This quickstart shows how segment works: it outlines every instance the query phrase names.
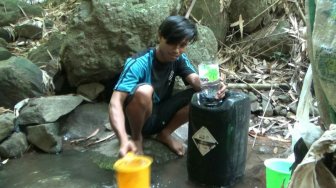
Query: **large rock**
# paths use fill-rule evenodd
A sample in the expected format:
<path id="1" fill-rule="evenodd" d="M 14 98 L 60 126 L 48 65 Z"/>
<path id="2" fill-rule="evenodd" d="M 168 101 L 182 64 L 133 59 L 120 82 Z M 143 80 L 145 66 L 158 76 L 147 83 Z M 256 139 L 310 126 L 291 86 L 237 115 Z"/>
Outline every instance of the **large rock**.
<path id="1" fill-rule="evenodd" d="M 100 129 L 96 137 L 104 137 L 112 132 L 105 132 L 105 123 L 109 123 L 108 110 L 108 103 L 86 103 L 88 104 L 83 104 L 77 107 L 66 119 L 62 124 L 62 134 L 65 134 L 66 137 L 70 139 L 84 137 L 86 137 L 92 133 L 97 129 Z"/>
<path id="2" fill-rule="evenodd" d="M 30 99 L 28 103 L 20 110 L 20 114 L 16 121 L 20 125 L 30 125 L 37 124 L 52 123 L 58 120 L 62 116 L 67 114 L 77 107 L 83 100 L 82 96 L 68 95 L 61 95 L 57 96 L 52 96 L 36 98 Z"/>
<path id="3" fill-rule="evenodd" d="M 1 28 L 0 30 L 0 47 L 7 48 L 8 46 L 8 42 L 4 39 L 1 37 Z"/>
<path id="4" fill-rule="evenodd" d="M 5 114 L 0 114 L 0 142 L 4 139 L 10 136 L 14 130 L 14 119 L 15 117 L 13 113 L 3 113 Z"/>
<path id="5" fill-rule="evenodd" d="M 1 47 L 0 48 L 0 61 L 9 59 L 12 55 L 13 56 L 14 55 L 5 48 Z"/>
<path id="6" fill-rule="evenodd" d="M 114 78 L 120 72 L 126 58 L 135 53 L 156 45 L 157 37 L 157 30 L 162 21 L 169 15 L 177 14 L 180 7 L 180 1 L 160 1 L 156 0 L 140 1 L 136 3 L 132 1 L 117 0 L 112 3 L 105 1 L 94 2 L 84 1 L 78 9 L 70 25 L 65 42 L 62 48 L 61 55 L 63 66 L 66 71 L 69 83 L 73 86 L 77 86 L 84 83 L 97 82 Z M 195 47 L 188 48 L 190 59 L 200 61 L 206 57 L 213 56 L 217 53 L 217 42 L 211 29 L 200 26 L 200 40 L 193 44 Z"/>
<path id="7" fill-rule="evenodd" d="M 199 34 L 197 41 L 187 47 L 187 51 L 186 52 L 188 56 L 191 61 L 196 67 L 201 63 L 210 59 L 214 58 L 216 54 L 218 51 L 218 44 L 215 36 L 212 30 L 208 27 L 201 25 L 197 24 L 198 35 Z"/>
<path id="8" fill-rule="evenodd" d="M 209 27 L 198 24 L 197 23 L 197 28 L 199 36 L 198 37 L 197 41 L 187 47 L 186 53 L 188 57 L 191 61 L 192 63 L 195 67 L 197 70 L 198 65 L 203 62 L 206 61 L 213 59 L 218 50 L 218 44 L 215 36 L 213 32 Z M 175 81 L 174 90 L 175 91 L 177 92 L 186 89 L 185 83 L 183 81 L 180 77 L 177 77 Z"/>
<path id="9" fill-rule="evenodd" d="M 0 3 L 0 26 L 7 26 L 11 24 L 15 24 L 19 19 L 25 17 L 24 13 L 29 17 L 42 17 L 43 15 L 43 9 L 37 5 L 31 5 L 27 3 L 20 0 L 1 0 Z"/>
<path id="10" fill-rule="evenodd" d="M 46 70 L 49 75 L 53 77 L 59 70 L 61 68 L 59 63 L 58 65 L 56 61 L 53 61 L 53 59 L 59 59 L 60 57 L 60 49 L 64 39 L 64 35 L 60 33 L 56 32 L 51 35 L 48 39 L 48 41 L 41 45 L 31 50 L 28 55 L 28 59 L 32 61 L 35 64 L 39 66 L 43 66 L 44 68 L 42 69 Z"/>
<path id="11" fill-rule="evenodd" d="M 64 83 L 66 79 L 64 74 L 60 74 L 60 73 L 62 69 L 60 61 L 60 50 L 64 39 L 64 35 L 60 33 L 56 32 L 55 31 L 48 39 L 48 41 L 37 47 L 31 50 L 28 55 L 28 59 L 38 66 L 48 74 L 53 80 L 54 86 L 54 90 L 56 93 L 60 93 L 64 85 Z"/>
<path id="12" fill-rule="evenodd" d="M 11 42 L 15 41 L 15 35 L 14 30 L 13 30 L 6 28 L 7 29 L 3 28 L 0 27 L 0 37 L 1 41 L 0 43 L 3 44 L 3 40 L 4 41 L 7 43 L 7 42 Z M 5 45 L 7 46 L 9 44 Z M 4 45 L 0 45 L 1 46 L 2 46 Z"/>
<path id="13" fill-rule="evenodd" d="M 0 106 L 4 106 L 4 107 L 13 109 L 14 105 L 18 102 L 26 98 L 38 97 L 44 95 L 42 73 L 40 69 L 34 64 L 28 60 L 22 57 L 17 57 L 13 56 L 7 60 L 0 61 L 0 86 L 1 90 L 0 95 Z"/>
<path id="14" fill-rule="evenodd" d="M 221 1 L 207 0 L 203 0 L 201 1 L 196 1 L 194 8 L 192 10 L 192 14 L 196 19 L 200 21 L 202 25 L 208 26 L 214 33 L 214 34 L 219 41 L 225 42 L 226 34 L 228 30 L 229 26 L 229 24 L 228 11 L 231 0 Z"/>
<path id="15" fill-rule="evenodd" d="M 293 39 L 290 35 L 286 30 L 290 28 L 288 21 L 282 18 L 276 21 L 272 22 L 268 27 L 263 28 L 244 38 L 241 42 L 243 45 L 240 47 L 244 48 L 249 49 L 250 54 L 254 57 L 266 59 L 271 60 L 281 60 L 281 58 L 287 58 L 288 54 L 289 54 L 293 47 Z"/>
<path id="16" fill-rule="evenodd" d="M 27 138 L 26 140 L 26 135 L 20 132 L 19 133 L 15 133 L 10 136 L 10 137 L 0 144 L 0 156 L 4 158 L 10 158 L 21 157 L 28 147 Z"/>
<path id="17" fill-rule="evenodd" d="M 77 89 L 77 94 L 81 95 L 87 99 L 91 101 L 93 101 L 98 97 L 100 93 L 104 91 L 105 88 L 104 85 L 103 85 L 99 83 L 88 83 L 90 84 L 86 84 L 80 85 Z"/>
<path id="18" fill-rule="evenodd" d="M 48 153 L 58 153 L 61 151 L 62 147 L 62 138 L 58 135 L 59 133 L 59 124 L 57 123 L 47 123 L 49 124 L 44 124 L 33 126 L 28 126 L 27 129 L 27 137 L 28 141 L 43 151 L 47 152 Z"/>
<path id="19" fill-rule="evenodd" d="M 277 0 L 267 0 L 269 1 L 261 0 L 232 0 L 230 5 L 229 12 L 230 23 L 233 23 L 239 20 L 239 16 L 242 15 L 242 19 L 244 20 L 243 26 L 244 24 L 244 33 L 251 33 L 257 29 L 270 23 L 271 23 L 272 15 L 272 11 L 273 9 L 269 7 Z M 275 7 L 274 5 L 273 8 Z"/>
<path id="20" fill-rule="evenodd" d="M 180 0 L 163 1 L 157 0 L 136 1 L 130 0 L 120 0 L 110 1 L 106 0 L 98 1 L 89 0 L 83 1 L 72 19 L 62 51 L 62 61 L 68 76 L 69 83 L 76 86 L 82 83 L 97 81 L 114 77 L 120 70 L 126 57 L 136 52 L 144 49 L 155 44 L 157 31 L 159 25 L 167 16 L 177 13 L 180 7 Z"/>
<path id="21" fill-rule="evenodd" d="M 45 23 L 40 20 L 36 20 L 32 19 L 30 20 L 26 20 L 17 24 L 15 27 L 15 32 L 17 36 L 17 38 L 21 38 L 32 39 L 37 40 L 42 38 L 43 28 L 43 24 Z"/>

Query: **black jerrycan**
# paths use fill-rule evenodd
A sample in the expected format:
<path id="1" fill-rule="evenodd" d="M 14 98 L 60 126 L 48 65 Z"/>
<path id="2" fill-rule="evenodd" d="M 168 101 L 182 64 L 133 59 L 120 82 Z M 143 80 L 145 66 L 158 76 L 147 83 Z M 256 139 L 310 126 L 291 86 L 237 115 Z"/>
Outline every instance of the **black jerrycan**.
<path id="1" fill-rule="evenodd" d="M 248 132 L 250 113 L 250 101 L 248 96 L 242 92 L 227 91 L 224 99 L 215 106 L 210 106 L 201 103 L 200 97 L 200 93 L 195 93 L 192 98 L 191 103 L 189 117 L 188 143 L 187 160 L 187 168 L 189 181 L 199 184 L 213 186 L 230 186 L 234 185 L 236 181 L 244 175 L 246 161 Z"/>

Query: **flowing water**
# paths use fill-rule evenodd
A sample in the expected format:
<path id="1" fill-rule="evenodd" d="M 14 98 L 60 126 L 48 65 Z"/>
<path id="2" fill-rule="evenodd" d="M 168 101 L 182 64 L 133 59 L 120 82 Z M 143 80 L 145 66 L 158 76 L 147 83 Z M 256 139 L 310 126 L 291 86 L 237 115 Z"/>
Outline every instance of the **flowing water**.
<path id="1" fill-rule="evenodd" d="M 26 153 L 19 159 L 11 159 L 4 165 L 0 165 L 0 187 L 3 188 L 65 188 L 113 188 L 117 187 L 114 171 L 100 168 L 93 162 L 91 152 L 81 152 L 77 150 L 73 150 L 68 149 L 57 155 L 53 154 L 47 154 L 34 152 Z M 175 159 L 162 163 L 154 162 L 151 168 L 151 188 L 193 188 L 214 187 L 212 186 L 203 186 L 194 184 L 188 180 L 188 176 L 186 162 L 187 156 Z M 266 154 L 261 154 L 259 150 L 257 152 L 249 148 L 247 159 L 247 169 L 245 173 L 245 177 L 234 186 L 234 188 L 262 188 L 265 186 L 264 177 L 264 167 L 262 158 L 268 158 L 272 155 Z M 272 151 L 272 148 L 268 148 Z"/>
<path id="2" fill-rule="evenodd" d="M 7 188 L 52 188 L 56 187 L 71 188 L 82 188 L 86 187 L 95 188 L 112 188 L 117 187 L 114 171 L 99 168 L 91 159 L 89 152 L 81 152 L 73 150 L 69 150 L 57 155 L 52 154 L 32 153 L 25 154 L 22 158 L 9 160 L 7 164 L 0 166 L 0 187 Z M 159 164 L 155 163 L 152 165 L 151 180 L 152 188 L 171 187 L 180 187 L 181 184 L 186 184 L 182 187 L 197 187 L 194 185 L 188 185 L 186 171 L 185 156 L 184 158 L 176 159 L 164 164 Z"/>

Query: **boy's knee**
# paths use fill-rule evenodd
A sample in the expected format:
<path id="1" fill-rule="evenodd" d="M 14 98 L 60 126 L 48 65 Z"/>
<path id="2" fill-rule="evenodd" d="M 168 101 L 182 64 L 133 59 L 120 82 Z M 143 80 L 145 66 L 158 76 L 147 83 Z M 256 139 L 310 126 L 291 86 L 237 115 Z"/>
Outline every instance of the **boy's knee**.
<path id="1" fill-rule="evenodd" d="M 142 85 L 137 88 L 133 95 L 133 98 L 131 103 L 136 104 L 137 106 L 141 105 L 140 106 L 145 109 L 147 107 L 151 107 L 152 105 L 152 97 L 154 90 L 152 86 L 150 85 Z"/>
<path id="2" fill-rule="evenodd" d="M 154 90 L 152 86 L 150 85 L 143 85 L 139 87 L 138 87 L 134 94 L 134 98 L 137 100 L 138 100 L 146 102 L 150 102 L 152 101 L 152 97 Z"/>

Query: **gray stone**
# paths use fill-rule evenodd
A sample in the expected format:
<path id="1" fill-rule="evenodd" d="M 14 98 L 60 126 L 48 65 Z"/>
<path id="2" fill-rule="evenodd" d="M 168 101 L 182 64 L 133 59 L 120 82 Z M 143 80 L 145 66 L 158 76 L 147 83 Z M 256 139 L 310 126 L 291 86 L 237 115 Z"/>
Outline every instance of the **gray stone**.
<path id="1" fill-rule="evenodd" d="M 54 122 L 62 116 L 67 114 L 77 107 L 83 100 L 82 96 L 68 95 L 60 95 L 58 96 L 52 96 L 36 98 L 30 99 L 27 105 L 26 105 L 21 109 L 20 114 L 17 120 L 18 124 L 22 125 L 41 124 Z"/>
<path id="2" fill-rule="evenodd" d="M 30 17 L 43 17 L 43 10 L 40 6 L 36 5 L 31 5 L 27 3 L 20 0 L 4 0 L 0 1 L 0 26 L 8 26 L 8 25 L 16 23 L 18 20 L 26 15 Z M 21 13 L 23 9 L 25 13 L 25 15 Z"/>
<path id="3" fill-rule="evenodd" d="M 7 44 L 6 45 L 7 47 L 8 43 L 9 42 L 13 42 L 15 39 L 15 34 L 13 29 L 5 28 L 7 29 L 3 28 L 0 27 L 0 33 L 1 45 Z M 5 42 L 7 43 L 4 43 Z"/>
<path id="4" fill-rule="evenodd" d="M 0 114 L 0 142 L 4 139 L 10 136 L 14 130 L 14 119 L 15 117 L 13 113 L 2 113 L 4 114 Z"/>
<path id="5" fill-rule="evenodd" d="M 0 156 L 4 158 L 10 158 L 21 157 L 28 147 L 27 138 L 26 140 L 26 135 L 20 132 L 18 133 L 13 133 L 10 137 L 0 144 Z"/>
<path id="6" fill-rule="evenodd" d="M 100 129 L 96 137 L 100 138 L 104 137 L 112 132 L 105 132 L 105 124 L 109 123 L 108 110 L 108 104 L 104 103 L 87 103 L 79 106 L 71 113 L 69 115 L 66 119 L 62 124 L 62 134 L 66 136 L 68 140 L 69 139 L 74 139 L 84 137 L 86 137 L 91 134 L 97 129 Z"/>
<path id="7" fill-rule="evenodd" d="M 0 36 L 0 47 L 7 48 L 8 46 L 8 45 L 7 41 Z M 0 32 L 1 32 L 1 31 L 0 30 Z"/>
<path id="8" fill-rule="evenodd" d="M 64 35 L 60 33 L 56 32 L 53 32 L 46 42 L 39 46 L 31 50 L 28 55 L 28 59 L 29 59 L 43 70 L 52 78 L 53 78 L 54 87 L 54 91 L 60 93 L 66 79 L 64 74 L 59 74 L 57 73 L 61 73 L 60 51 L 62 44 L 64 40 Z"/>
<path id="9" fill-rule="evenodd" d="M 285 116 L 286 118 L 287 113 L 287 109 L 281 106 L 275 106 L 274 110 L 274 114 L 276 115 Z"/>
<path id="10" fill-rule="evenodd" d="M 282 95 L 278 95 L 279 100 L 282 102 L 287 103 L 291 102 L 291 99 L 288 95 L 284 94 L 280 94 Z"/>
<path id="11" fill-rule="evenodd" d="M 271 123 L 272 122 L 268 119 L 264 119 L 263 122 L 265 126 L 269 126 Z"/>
<path id="12" fill-rule="evenodd" d="M 205 26 L 199 25 L 198 23 L 197 27 L 198 33 L 198 39 L 187 47 L 186 53 L 191 62 L 195 67 L 197 69 L 198 65 L 203 62 L 213 58 L 217 52 L 218 50 L 217 48 L 218 44 L 215 36 L 211 29 Z M 174 90 L 176 91 L 180 91 L 186 89 L 185 83 L 183 81 L 180 77 L 177 77 L 175 81 Z"/>
<path id="13" fill-rule="evenodd" d="M 0 47 L 0 61 L 9 59 L 13 54 L 6 49 L 7 48 Z"/>
<path id="14" fill-rule="evenodd" d="M 92 101 L 96 99 L 99 94 L 103 91 L 104 91 L 105 86 L 99 83 L 90 83 L 88 84 L 84 84 L 80 85 L 77 89 L 77 94 L 79 94 Z"/>
<path id="15" fill-rule="evenodd" d="M 154 46 L 157 40 L 157 30 L 159 25 L 167 16 L 177 13 L 181 6 L 179 0 L 163 1 L 158 0 L 134 1 L 117 0 L 113 1 L 104 0 L 102 1 L 95 1 L 82 1 L 82 3 L 75 12 L 74 16 L 70 23 L 66 41 L 62 48 L 62 59 L 63 65 L 67 73 L 70 84 L 76 86 L 80 84 L 113 78 L 119 71 L 127 57 L 150 46 Z"/>
<path id="16" fill-rule="evenodd" d="M 262 108 L 259 102 L 255 101 L 251 103 L 251 112 L 254 113 L 261 111 L 262 111 Z"/>
<path id="17" fill-rule="evenodd" d="M 287 113 L 288 112 L 286 108 L 285 108 L 281 109 L 281 110 L 279 114 L 280 115 L 286 117 Z"/>
<path id="18" fill-rule="evenodd" d="M 273 107 L 271 103 L 267 101 L 269 100 L 267 98 L 266 100 L 263 96 L 262 102 L 262 106 L 263 112 L 265 115 L 265 117 L 269 117 L 273 116 Z"/>
<path id="19" fill-rule="evenodd" d="M 253 33 L 242 40 L 241 43 L 245 44 L 247 45 L 243 45 L 244 48 L 248 48 L 251 55 L 252 53 L 256 57 L 263 58 L 269 60 L 277 60 L 281 62 L 287 62 L 288 55 L 292 47 L 291 37 L 289 35 L 284 29 L 290 27 L 290 25 L 287 21 L 283 19 L 279 19 L 277 22 L 273 22 L 270 26 L 262 28 L 258 31 Z"/>
<path id="20" fill-rule="evenodd" d="M 296 114 L 292 113 L 294 112 L 288 111 L 286 115 L 286 118 L 291 119 L 297 120 L 296 119 Z"/>
<path id="21" fill-rule="evenodd" d="M 290 103 L 288 106 L 290 111 L 294 113 L 295 114 L 296 114 L 297 108 L 297 103 Z"/>
<path id="22" fill-rule="evenodd" d="M 274 109 L 274 113 L 275 115 L 279 115 L 281 110 L 284 109 L 280 106 L 275 106 Z"/>
<path id="23" fill-rule="evenodd" d="M 27 137 L 28 141 L 38 148 L 48 153 L 59 153 L 62 149 L 62 138 L 58 135 L 59 133 L 59 124 L 57 123 L 47 123 L 49 124 L 44 124 L 32 126 L 28 126 L 27 129 Z"/>
<path id="24" fill-rule="evenodd" d="M 17 34 L 17 38 L 21 38 L 32 39 L 37 40 L 35 39 L 40 39 L 42 38 L 43 26 L 43 22 L 38 20 L 26 20 L 20 23 L 15 26 L 15 33 Z"/>
<path id="25" fill-rule="evenodd" d="M 0 86 L 1 90 L 0 95 L 0 106 L 12 109 L 16 103 L 26 98 L 37 97 L 44 95 L 43 85 L 42 74 L 41 70 L 34 64 L 27 59 L 20 57 L 13 56 L 7 60 L 0 61 Z"/>
<path id="26" fill-rule="evenodd" d="M 239 15 L 242 15 L 242 19 L 244 20 L 243 26 L 244 24 L 244 33 L 250 33 L 254 31 L 259 27 L 263 25 L 266 25 L 270 23 L 271 13 L 272 9 L 268 9 L 274 0 L 267 1 L 263 0 L 232 0 L 230 5 L 229 12 L 230 23 L 233 23 L 238 21 L 239 19 Z M 263 14 L 259 14 L 263 12 Z"/>
<path id="27" fill-rule="evenodd" d="M 57 32 L 54 32 L 45 43 L 31 50 L 28 55 L 28 59 L 32 61 L 32 62 L 40 67 L 47 72 L 49 76 L 54 77 L 59 71 L 61 67 L 60 63 L 56 60 L 60 60 L 60 49 L 62 44 L 64 40 L 64 35 L 61 34 Z"/>
<path id="28" fill-rule="evenodd" d="M 254 102 L 258 100 L 258 98 L 253 92 L 249 92 L 248 94 L 250 101 L 250 102 Z"/>
<path id="29" fill-rule="evenodd" d="M 177 0 L 167 1 L 151 0 L 135 2 L 131 1 L 117 0 L 112 2 L 106 1 L 85 1 L 80 5 L 75 13 L 68 30 L 64 44 L 61 51 L 63 66 L 66 71 L 69 82 L 71 86 L 77 86 L 81 84 L 108 80 L 114 78 L 121 70 L 126 58 L 149 47 L 154 47 L 157 42 L 158 27 L 167 16 L 177 14 L 181 6 L 181 1 Z M 198 26 L 198 30 L 200 34 L 199 40 L 187 48 L 187 54 L 194 65 L 213 56 L 218 52 L 218 46 L 215 35 L 210 29 L 204 26 Z"/>
<path id="30" fill-rule="evenodd" d="M 200 24 L 197 25 L 198 35 L 199 35 L 197 41 L 187 47 L 187 51 L 186 52 L 188 56 L 191 61 L 196 67 L 201 63 L 204 61 L 208 61 L 210 59 L 214 58 L 218 50 L 218 44 L 215 36 L 211 29 L 205 26 L 199 25 Z"/>
<path id="31" fill-rule="evenodd" d="M 202 23 L 202 25 L 209 27 L 212 30 L 218 41 L 225 42 L 226 34 L 228 30 L 229 26 L 228 9 L 229 9 L 230 1 L 221 1 L 207 0 L 204 0 L 200 1 L 196 1 L 195 5 L 192 10 L 192 15 L 198 20 Z"/>

